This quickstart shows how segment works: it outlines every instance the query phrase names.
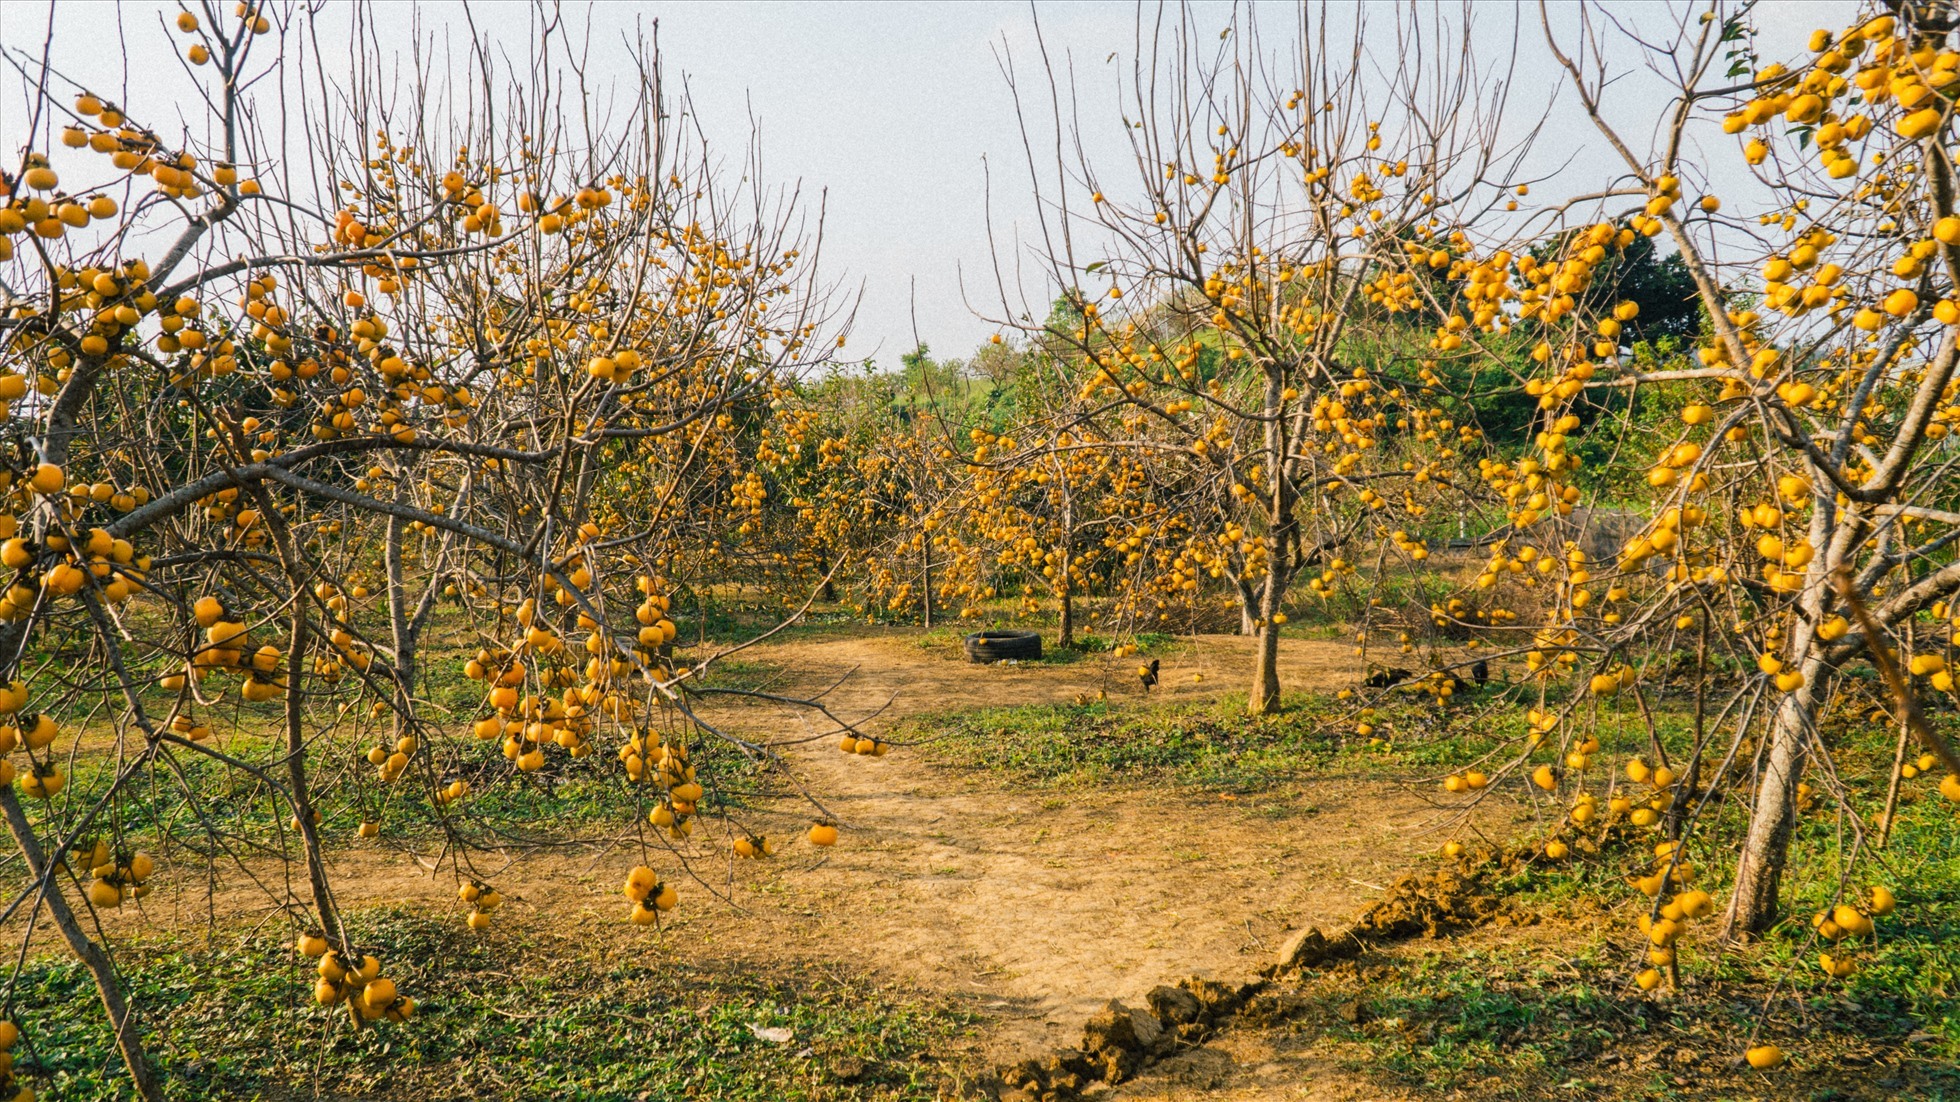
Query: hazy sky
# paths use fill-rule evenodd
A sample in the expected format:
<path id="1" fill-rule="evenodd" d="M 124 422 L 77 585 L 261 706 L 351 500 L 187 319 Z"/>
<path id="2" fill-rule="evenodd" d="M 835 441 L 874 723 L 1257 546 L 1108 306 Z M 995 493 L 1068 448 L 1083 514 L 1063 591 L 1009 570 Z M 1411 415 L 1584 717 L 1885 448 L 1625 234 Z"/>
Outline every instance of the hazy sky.
<path id="1" fill-rule="evenodd" d="M 1053 56 L 1072 59 L 1084 111 L 1114 123 L 1091 132 L 1110 154 L 1127 153 L 1114 111 L 1116 76 L 1128 63 L 1138 9 L 1130 3 L 940 3 L 618 3 L 566 10 L 592 22 L 595 41 L 613 41 L 636 20 L 656 20 L 669 71 L 684 76 L 711 139 L 733 154 L 747 139 L 750 115 L 759 122 L 767 182 L 802 184 L 806 195 L 825 199 L 824 270 L 863 295 L 847 356 L 874 355 L 888 365 L 911 346 L 915 311 L 918 335 L 941 354 L 964 355 L 994 330 L 973 311 L 999 312 L 986 226 L 983 164 L 991 164 L 994 222 L 1007 246 L 1033 213 L 1019 133 L 998 59 L 1005 48 L 1020 66 L 1036 65 L 1035 18 Z M 182 40 L 159 29 L 159 17 L 175 4 L 0 0 L 0 45 L 38 55 L 52 10 L 57 67 L 99 90 L 141 86 L 125 101 L 156 120 L 159 106 L 195 101 L 172 51 Z M 1514 18 L 1528 20 L 1519 36 L 1512 102 L 1528 108 L 1559 94 L 1565 100 L 1541 153 L 1545 166 L 1568 165 L 1559 185 L 1591 186 L 1614 168 L 1555 77 L 1532 6 L 1490 3 L 1477 7 L 1477 55 L 1486 66 L 1509 59 Z M 1852 15 L 1849 4 L 1762 5 L 1766 53 L 1788 48 L 1816 25 L 1842 26 Z M 1644 141 L 1660 104 L 1634 75 L 1622 91 L 1627 121 Z M 521 32 L 529 17 L 520 5 L 483 3 L 476 7 L 478 25 Z M 1385 30 L 1394 8 L 1338 5 L 1312 17 L 1347 26 L 1361 9 Z M 1608 5 L 1638 25 L 1669 23 L 1667 6 L 1649 1 Z M 1291 5 L 1261 4 L 1257 13 L 1277 44 L 1297 18 Z M 420 20 L 431 34 L 460 21 L 457 3 L 423 4 Z M 1234 10 L 1229 3 L 1194 4 L 1199 27 L 1223 28 Z M 0 137 L 10 155 L 22 142 L 19 119 L 0 115 Z M 405 32 L 407 5 L 378 7 L 382 20 Z M 0 99 L 0 112 L 19 113 L 18 78 Z M 1736 161 L 1731 142 L 1710 151 L 1722 161 Z M 119 26 L 129 46 L 127 57 L 114 43 Z M 1571 26 L 1572 8 L 1562 6 L 1556 17 Z"/>

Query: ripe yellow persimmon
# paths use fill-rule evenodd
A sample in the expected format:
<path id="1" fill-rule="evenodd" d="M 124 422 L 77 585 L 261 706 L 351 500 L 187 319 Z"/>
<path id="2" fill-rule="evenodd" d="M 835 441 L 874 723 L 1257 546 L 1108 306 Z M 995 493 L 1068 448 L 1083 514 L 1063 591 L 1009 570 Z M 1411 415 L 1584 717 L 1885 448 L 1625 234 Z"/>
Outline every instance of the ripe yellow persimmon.
<path id="1" fill-rule="evenodd" d="M 1745 1054 L 1746 1061 L 1752 1068 L 1767 1069 L 1781 1065 L 1785 1060 L 1785 1055 L 1779 1047 L 1773 1044 L 1765 1044 L 1749 1048 Z"/>
<path id="2" fill-rule="evenodd" d="M 1896 898 L 1892 892 L 1886 887 L 1874 885 L 1869 890 L 1868 898 L 1870 911 L 1873 915 L 1882 917 L 1890 914 L 1895 910 L 1897 903 Z"/>
<path id="3" fill-rule="evenodd" d="M 43 799 L 51 799 L 60 792 L 65 783 L 65 777 L 59 767 L 52 764 L 34 766 L 19 777 L 18 783 L 21 790 L 26 795 Z"/>

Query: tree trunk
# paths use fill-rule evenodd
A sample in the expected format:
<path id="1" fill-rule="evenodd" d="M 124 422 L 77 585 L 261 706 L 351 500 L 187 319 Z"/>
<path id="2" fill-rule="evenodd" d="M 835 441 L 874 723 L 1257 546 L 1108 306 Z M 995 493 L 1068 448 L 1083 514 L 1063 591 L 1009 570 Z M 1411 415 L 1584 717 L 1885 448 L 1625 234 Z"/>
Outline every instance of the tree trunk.
<path id="1" fill-rule="evenodd" d="M 1796 795 L 1814 725 L 1816 702 L 1824 688 L 1817 683 L 1824 670 L 1823 656 L 1810 652 L 1810 634 L 1806 626 L 1799 629 L 1797 644 L 1806 657 L 1798 667 L 1805 676 L 1805 686 L 1784 696 L 1770 721 L 1768 755 L 1756 795 L 1751 823 L 1738 863 L 1736 886 L 1722 933 L 1725 938 L 1738 939 L 1763 933 L 1774 926 L 1779 916 L 1779 885 L 1797 815 Z"/>
<path id="2" fill-rule="evenodd" d="M 1895 747 L 1886 800 L 1879 822 L 1879 833 L 1874 847 L 1880 850 L 1887 848 L 1898 809 L 1903 770 L 1912 734 L 1910 721 L 1906 715 L 1900 714 L 1899 734 Z"/>
<path id="3" fill-rule="evenodd" d="M 1267 502 L 1267 531 L 1264 549 L 1264 572 L 1260 590 L 1253 681 L 1248 700 L 1248 713 L 1261 716 L 1279 711 L 1281 694 L 1277 666 L 1279 625 L 1275 622 L 1293 573 L 1294 521 L 1294 497 L 1285 459 L 1288 453 L 1284 418 L 1279 415 L 1283 405 L 1284 378 L 1275 365 L 1267 367 L 1266 374 L 1264 453 L 1268 478 L 1273 482 Z"/>
<path id="4" fill-rule="evenodd" d="M 1067 488 L 1067 479 L 1064 475 L 1059 481 L 1062 487 L 1062 532 L 1059 544 L 1058 569 L 1056 592 L 1060 603 L 1059 646 L 1066 648 L 1074 646 L 1074 621 L 1072 601 L 1072 569 L 1074 540 L 1073 499 Z"/>
<path id="5" fill-rule="evenodd" d="M 1280 705 L 1280 686 L 1277 668 L 1279 626 L 1272 621 L 1279 607 L 1280 588 L 1269 574 L 1261 596 L 1259 623 L 1256 630 L 1253 681 L 1248 701 L 1248 713 L 1254 715 L 1264 715 L 1277 712 Z"/>
<path id="6" fill-rule="evenodd" d="M 300 674 L 309 653 L 311 628 L 304 601 L 294 600 L 289 620 L 288 681 L 284 709 L 286 732 L 286 764 L 297 828 L 306 856 L 309 885 L 322 926 L 322 931 L 342 952 L 351 952 L 352 947 L 348 940 L 328 883 L 323 851 L 306 773 L 306 752 L 304 698 L 300 690 Z"/>
<path id="7" fill-rule="evenodd" d="M 46 874 L 46 857 L 11 787 L 0 788 L 0 809 L 27 863 L 31 883 L 46 875 L 46 892 L 41 896 L 58 929 L 92 976 L 115 1034 L 118 1048 L 140 1096 L 148 1102 L 163 1102 L 164 1094 L 152 1075 L 131 1010 L 124 998 L 112 965 L 103 950 L 88 938 L 62 893 L 58 875 Z"/>
<path id="8" fill-rule="evenodd" d="M 933 602 L 930 569 L 930 549 L 928 540 L 921 535 L 921 579 L 923 618 L 923 625 L 926 630 L 931 630 L 933 623 Z"/>
<path id="9" fill-rule="evenodd" d="M 303 556 L 274 500 L 261 484 L 251 491 L 266 519 L 283 568 L 294 593 L 289 612 L 289 637 L 286 656 L 287 684 L 284 701 L 286 747 L 285 760 L 296 829 L 304 849 L 309 885 L 325 936 L 344 953 L 353 951 L 332 898 L 306 770 L 305 699 L 301 689 L 311 645 L 312 630 L 304 592 L 308 581 Z"/>
<path id="10" fill-rule="evenodd" d="M 394 657 L 392 665 L 395 685 L 393 725 L 394 737 L 397 741 L 411 730 L 408 720 L 416 677 L 416 639 L 411 627 L 403 559 L 403 529 L 406 521 L 398 515 L 390 515 L 384 548 L 384 565 L 388 581 L 388 600 Z M 405 494 L 397 494 L 397 503 L 404 503 Z"/>
<path id="11" fill-rule="evenodd" d="M 1241 616 L 1239 634 L 1248 637 L 1256 635 L 1258 631 L 1257 625 L 1259 617 L 1256 591 L 1241 580 L 1236 582 Z"/>
<path id="12" fill-rule="evenodd" d="M 1858 529 L 1852 523 L 1839 523 L 1834 533 L 1828 523 L 1837 513 L 1829 497 L 1816 493 L 1807 537 L 1811 546 L 1823 550 L 1809 565 L 1789 649 L 1789 667 L 1801 672 L 1804 685 L 1779 699 L 1768 724 L 1768 745 L 1743 848 L 1737 860 L 1734 894 L 1721 929 L 1722 938 L 1736 940 L 1764 933 L 1778 922 L 1780 881 L 1796 821 L 1798 788 L 1821 703 L 1831 698 L 1823 679 L 1827 674 L 1823 643 L 1815 637 L 1815 626 L 1825 619 L 1831 584 Z M 1814 486 L 1830 486 L 1827 476 L 1814 468 L 1808 471 Z M 1883 640 L 1872 640 L 1870 645 L 1883 646 Z"/>

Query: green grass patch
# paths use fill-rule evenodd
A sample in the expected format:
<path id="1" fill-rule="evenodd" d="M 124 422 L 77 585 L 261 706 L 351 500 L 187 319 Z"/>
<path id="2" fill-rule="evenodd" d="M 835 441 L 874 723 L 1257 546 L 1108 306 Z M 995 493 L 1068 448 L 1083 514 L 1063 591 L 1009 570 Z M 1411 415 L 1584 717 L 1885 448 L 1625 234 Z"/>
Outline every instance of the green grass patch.
<path id="1" fill-rule="evenodd" d="M 1244 697 L 1227 696 L 1201 702 L 1132 707 L 1101 702 L 986 708 L 910 720 L 903 738 L 931 740 L 927 750 L 937 763 L 950 769 L 992 771 L 1018 782 L 1062 787 L 1166 780 L 1185 785 L 1239 791 L 1257 790 L 1320 767 L 1340 750 L 1341 739 L 1334 731 L 1334 714 L 1322 698 L 1304 698 L 1276 716 L 1245 716 Z"/>
<path id="2" fill-rule="evenodd" d="M 1494 690 L 1439 708 L 1426 693 L 1395 690 L 1364 716 L 1366 702 L 1325 693 L 1289 693 L 1277 714 L 1247 716 L 1244 694 L 1229 693 L 1194 701 L 1100 701 L 996 707 L 914 717 L 897 737 L 919 741 L 937 763 L 949 769 L 997 773 L 1017 783 L 1069 787 L 1116 783 L 1165 782 L 1231 791 L 1254 791 L 1328 769 L 1406 777 L 1411 770 L 1451 768 L 1482 756 L 1525 730 L 1524 714 Z"/>
<path id="3" fill-rule="evenodd" d="M 1780 956 L 1773 950 L 1729 954 L 1717 974 L 1701 973 L 1674 996 L 1643 995 L 1629 984 L 1633 947 L 1581 936 L 1576 946 L 1554 950 L 1527 945 L 1442 950 L 1413 959 L 1349 963 L 1312 978 L 1300 990 L 1307 1004 L 1294 1014 L 1368 1054 L 1355 1067 L 1440 1096 L 1491 1099 L 1563 1097 L 1631 1099 L 1719 1098 L 1960 1099 L 1960 1064 L 1949 1041 L 1929 1028 L 1929 1018 L 1951 1010 L 1889 983 L 1844 989 L 1782 983 Z M 1776 1043 L 1789 1054 L 1789 1065 L 1766 1075 L 1737 1065 L 1750 1039 Z"/>
<path id="4" fill-rule="evenodd" d="M 374 768 L 361 756 L 368 745 L 388 743 L 385 732 L 315 745 L 311 767 L 317 786 L 342 797 L 320 801 L 321 827 L 327 838 L 349 837 L 362 820 L 376 819 L 389 837 L 428 837 L 438 832 L 435 807 L 423 796 L 424 768 L 431 769 L 438 787 L 455 779 L 468 780 L 473 794 L 445 811 L 464 828 L 514 829 L 531 835 L 543 821 L 560 831 L 602 823 L 622 823 L 645 811 L 640 802 L 652 793 L 628 784 L 615 761 L 595 754 L 582 759 L 554 756 L 543 771 L 523 774 L 503 755 L 498 741 L 454 740 L 431 745 L 434 760 L 385 785 L 374 780 Z M 126 835 L 153 848 L 163 830 L 192 843 L 202 838 L 204 822 L 265 839 L 277 837 L 291 817 L 291 807 L 252 775 L 191 751 L 173 747 L 136 782 L 145 797 L 121 807 L 116 825 Z M 73 821 L 115 773 L 118 763 L 103 755 L 75 760 L 69 784 L 51 807 L 57 822 Z M 234 734 L 225 745 L 226 752 L 280 776 L 283 742 Z M 708 774 L 746 775 L 752 768 L 739 754 L 715 740 L 702 739 L 695 761 Z"/>
<path id="5" fill-rule="evenodd" d="M 1894 735 L 1882 725 L 1838 723 L 1825 731 L 1848 800 L 1842 806 L 1819 792 L 1806 797 L 1783 876 L 1783 922 L 1748 946 L 1724 948 L 1715 941 L 1720 913 L 1694 923 L 1676 945 L 1684 986 L 1677 992 L 1641 993 L 1632 984 L 1648 946 L 1635 921 L 1651 905 L 1627 881 L 1653 869 L 1653 845 L 1663 834 L 1618 823 L 1569 860 L 1522 863 L 1490 885 L 1517 908 L 1546 916 L 1556 933 L 1398 959 L 1391 955 L 1337 968 L 1305 985 L 1328 1032 L 1366 1048 L 1370 1067 L 1424 1091 L 1468 1097 L 1960 1099 L 1960 816 L 1937 792 L 1938 774 L 1909 778 L 1888 849 L 1864 852 L 1848 877 L 1843 873 L 1852 843 L 1851 816 L 1871 821 L 1882 806 Z M 1725 904 L 1732 889 L 1735 846 L 1746 826 L 1744 792 L 1719 792 L 1689 843 L 1699 886 Z M 1842 902 L 1858 902 L 1872 884 L 1887 886 L 1899 901 L 1871 935 L 1830 944 L 1815 937 L 1811 916 Z M 1600 763 L 1611 771 L 1645 747 L 1644 726 L 1602 716 Z M 1777 1043 L 1790 1056 L 1789 1066 L 1764 1075 L 1734 1065 L 1751 1037 Z M 1834 980 L 1817 965 L 1820 950 L 1856 963 L 1853 975 Z M 1654 717 L 1664 728 L 1687 720 L 1671 708 Z"/>
<path id="6" fill-rule="evenodd" d="M 971 1021 L 947 1003 L 894 992 L 821 970 L 768 972 L 707 962 L 652 939 L 621 953 L 607 950 L 610 938 L 537 937 L 500 927 L 479 937 L 453 916 L 436 918 L 393 910 L 354 916 L 353 923 L 419 1010 L 410 1022 L 353 1030 L 343 1013 L 318 1009 L 311 1000 L 312 970 L 284 938 L 267 932 L 219 938 L 191 950 L 143 940 L 123 946 L 120 961 L 169 1098 L 186 1100 L 296 1097 L 565 1099 L 931 1099 L 956 1070 L 942 1059 Z M 133 1099 L 86 973 L 64 958 L 32 962 L 13 993 L 12 1014 L 25 1036 L 15 1051 L 18 1072 L 45 1098 Z"/>

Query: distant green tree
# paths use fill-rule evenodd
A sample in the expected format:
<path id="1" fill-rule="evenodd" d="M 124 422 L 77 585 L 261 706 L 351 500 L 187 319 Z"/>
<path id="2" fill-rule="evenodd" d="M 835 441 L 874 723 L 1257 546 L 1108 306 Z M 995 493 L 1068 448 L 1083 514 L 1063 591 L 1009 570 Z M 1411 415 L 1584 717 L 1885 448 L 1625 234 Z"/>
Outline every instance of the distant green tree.
<path id="1" fill-rule="evenodd" d="M 1668 337 L 1684 343 L 1702 334 L 1703 316 L 1695 284 L 1678 252 L 1660 256 L 1653 238 L 1640 235 L 1622 251 L 1609 255 L 1608 261 L 1597 269 L 1584 300 L 1589 310 L 1609 309 L 1616 303 L 1631 301 L 1639 305 L 1639 314 L 1627 324 L 1625 338 L 1630 343 L 1658 343 Z"/>

